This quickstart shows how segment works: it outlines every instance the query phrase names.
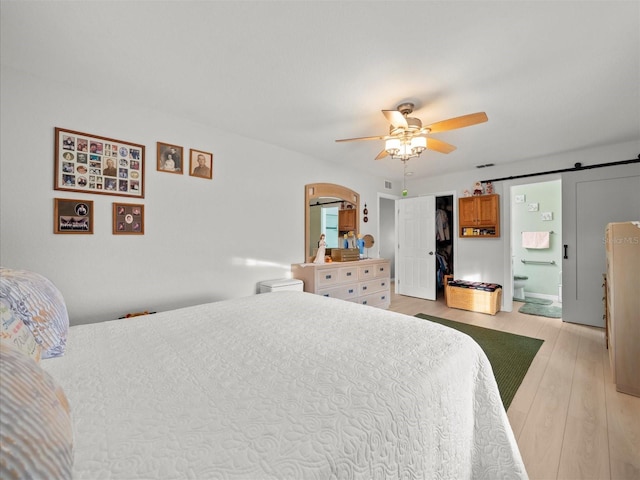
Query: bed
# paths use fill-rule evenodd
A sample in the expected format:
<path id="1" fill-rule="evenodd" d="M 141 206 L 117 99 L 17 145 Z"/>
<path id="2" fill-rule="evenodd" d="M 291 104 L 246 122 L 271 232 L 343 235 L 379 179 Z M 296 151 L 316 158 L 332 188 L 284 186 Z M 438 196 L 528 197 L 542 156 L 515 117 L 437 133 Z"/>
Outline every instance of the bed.
<path id="1" fill-rule="evenodd" d="M 433 479 L 527 478 L 526 473 L 487 358 L 472 338 L 443 326 L 401 314 L 302 292 L 281 291 L 185 308 L 138 317 L 70 327 L 64 355 L 41 361 L 42 368 L 60 384 L 70 404 L 74 438 L 73 478 L 78 479 L 384 479 L 388 478 Z"/>

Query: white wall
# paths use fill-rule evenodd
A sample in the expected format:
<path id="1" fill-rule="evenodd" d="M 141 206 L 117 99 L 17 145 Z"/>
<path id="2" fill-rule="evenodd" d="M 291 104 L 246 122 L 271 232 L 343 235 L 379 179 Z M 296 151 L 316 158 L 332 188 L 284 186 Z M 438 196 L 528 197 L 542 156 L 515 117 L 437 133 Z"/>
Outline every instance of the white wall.
<path id="1" fill-rule="evenodd" d="M 604 147 L 587 149 L 501 165 L 490 168 L 468 171 L 436 177 L 408 180 L 407 185 L 410 196 L 438 193 L 449 189 L 457 192 L 458 197 L 462 196 L 465 189 L 473 191 L 473 185 L 477 181 L 573 168 L 576 162 L 580 162 L 585 166 L 633 159 L 637 159 L 640 152 L 640 141 L 631 141 Z M 511 312 L 512 306 L 510 218 L 511 212 L 509 202 L 505 202 L 503 198 L 508 198 L 511 186 L 545 181 L 556 180 L 559 175 L 555 174 L 493 182 L 494 192 L 501 195 L 501 237 L 493 239 L 474 238 L 470 239 L 456 239 L 454 250 L 455 277 L 463 279 L 495 282 L 503 285 L 503 310 Z M 454 204 L 456 211 L 455 216 L 457 220 L 457 200 Z"/>
<path id="2" fill-rule="evenodd" d="M 360 225 L 364 234 L 377 230 L 376 193 L 383 190 L 384 180 L 328 165 L 295 152 L 216 130 L 183 118 L 172 117 L 159 110 L 150 110 L 70 88 L 62 82 L 56 84 L 3 67 L 1 74 L 0 163 L 0 261 L 4 267 L 33 270 L 46 276 L 60 289 L 66 300 L 72 324 L 100 321 L 143 310 L 159 311 L 187 305 L 254 294 L 258 281 L 289 276 L 290 264 L 304 261 L 304 184 L 325 182 L 341 184 L 360 193 L 362 204 L 369 204 L 369 223 Z M 54 126 L 146 145 L 145 199 L 54 190 Z M 156 141 L 180 145 L 207 151 L 214 153 L 213 180 L 156 172 Z M 94 200 L 94 235 L 53 235 L 53 198 L 77 198 Z M 114 201 L 145 204 L 145 234 L 141 236 L 113 236 L 111 206 Z"/>

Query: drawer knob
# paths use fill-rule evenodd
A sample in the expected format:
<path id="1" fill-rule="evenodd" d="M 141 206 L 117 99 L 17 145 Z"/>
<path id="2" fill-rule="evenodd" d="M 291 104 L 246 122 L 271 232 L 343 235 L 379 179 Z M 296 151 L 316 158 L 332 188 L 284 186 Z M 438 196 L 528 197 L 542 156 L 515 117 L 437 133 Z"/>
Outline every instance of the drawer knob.
<path id="1" fill-rule="evenodd" d="M 348 292 L 349 294 L 350 292 L 350 294 L 354 292 L 354 290 L 353 289 L 349 289 Z"/>
<path id="2" fill-rule="evenodd" d="M 347 272 L 346 276 L 351 276 L 352 274 L 352 272 Z"/>
<path id="3" fill-rule="evenodd" d="M 368 287 L 367 286 L 363 286 L 363 290 L 367 290 Z"/>
<path id="4" fill-rule="evenodd" d="M 332 275 L 327 275 L 326 274 L 325 279 L 331 279 L 332 277 Z"/>
<path id="5" fill-rule="evenodd" d="M 368 268 L 367 270 L 364 271 L 365 274 L 368 274 L 369 272 Z"/>

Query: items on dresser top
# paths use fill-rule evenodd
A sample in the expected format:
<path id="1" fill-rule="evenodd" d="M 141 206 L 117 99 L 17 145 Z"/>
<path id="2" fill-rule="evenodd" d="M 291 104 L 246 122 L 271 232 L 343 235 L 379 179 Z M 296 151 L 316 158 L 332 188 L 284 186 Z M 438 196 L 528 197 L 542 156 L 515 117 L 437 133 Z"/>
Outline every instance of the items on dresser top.
<path id="1" fill-rule="evenodd" d="M 292 264 L 292 278 L 302 280 L 304 284 L 304 291 L 316 294 L 382 308 L 388 308 L 390 304 L 390 261 L 385 259 L 368 259 L 350 262 L 339 262 L 324 264 Z"/>

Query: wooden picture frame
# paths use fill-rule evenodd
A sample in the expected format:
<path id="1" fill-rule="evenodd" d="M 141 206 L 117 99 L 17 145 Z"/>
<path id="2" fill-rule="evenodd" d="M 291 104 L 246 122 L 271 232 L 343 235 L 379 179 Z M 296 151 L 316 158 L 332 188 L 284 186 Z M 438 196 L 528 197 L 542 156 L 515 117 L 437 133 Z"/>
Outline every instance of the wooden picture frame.
<path id="1" fill-rule="evenodd" d="M 189 174 L 192 176 L 209 179 L 212 179 L 213 165 L 213 154 L 211 153 L 193 149 L 190 149 L 190 165 Z"/>
<path id="2" fill-rule="evenodd" d="M 161 142 L 157 142 L 157 170 L 168 173 L 179 174 L 183 174 L 183 165 L 184 163 L 183 148 L 184 147 Z"/>
<path id="3" fill-rule="evenodd" d="M 56 127 L 55 132 L 55 163 L 54 190 L 60 190 L 144 198 L 144 174 L 145 146 L 143 145 Z"/>
<path id="4" fill-rule="evenodd" d="M 93 234 L 93 201 L 89 200 L 84 200 L 60 198 L 54 198 L 54 234 Z"/>
<path id="5" fill-rule="evenodd" d="M 113 222 L 112 233 L 115 235 L 144 235 L 144 204 L 134 204 L 114 202 L 113 205 Z"/>

